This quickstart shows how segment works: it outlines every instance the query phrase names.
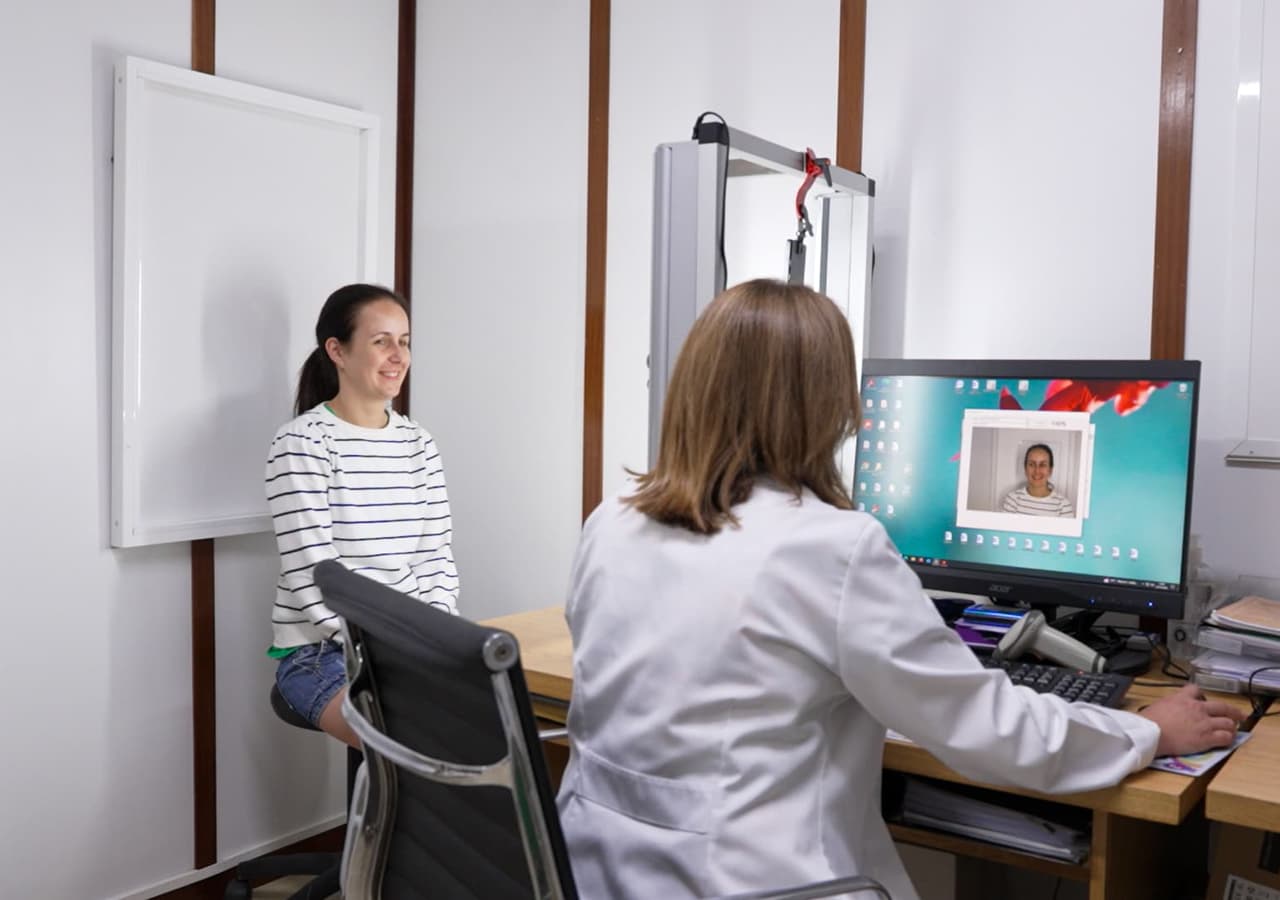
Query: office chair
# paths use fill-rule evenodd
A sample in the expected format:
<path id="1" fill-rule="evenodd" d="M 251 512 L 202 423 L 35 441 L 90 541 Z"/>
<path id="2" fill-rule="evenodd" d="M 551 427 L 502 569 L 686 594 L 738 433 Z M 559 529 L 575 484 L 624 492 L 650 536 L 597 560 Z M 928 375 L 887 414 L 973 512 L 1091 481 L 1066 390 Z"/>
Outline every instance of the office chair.
<path id="1" fill-rule="evenodd" d="M 239 863 L 236 868 L 235 877 L 227 885 L 224 892 L 224 900 L 251 900 L 253 893 L 252 883 L 296 875 L 314 875 L 314 877 L 289 896 L 288 900 L 323 900 L 339 893 L 340 884 L 341 854 L 336 852 L 273 854 Z M 285 723 L 302 729 L 320 731 L 290 706 L 273 683 L 269 699 L 272 710 Z M 347 798 L 349 807 L 357 769 L 361 761 L 361 753 L 348 748 L 347 761 Z"/>
<path id="2" fill-rule="evenodd" d="M 350 684 L 343 713 L 363 743 L 366 761 L 357 777 L 344 853 L 342 883 L 346 900 L 406 900 L 429 897 L 439 900 L 576 900 L 577 894 L 546 768 L 539 746 L 539 739 L 514 636 L 448 614 L 331 562 L 318 564 L 314 576 L 328 608 L 342 616 Z M 801 900 L 870 889 L 888 900 L 889 894 L 870 878 L 852 877 L 789 889 L 739 895 L 731 900 Z"/>

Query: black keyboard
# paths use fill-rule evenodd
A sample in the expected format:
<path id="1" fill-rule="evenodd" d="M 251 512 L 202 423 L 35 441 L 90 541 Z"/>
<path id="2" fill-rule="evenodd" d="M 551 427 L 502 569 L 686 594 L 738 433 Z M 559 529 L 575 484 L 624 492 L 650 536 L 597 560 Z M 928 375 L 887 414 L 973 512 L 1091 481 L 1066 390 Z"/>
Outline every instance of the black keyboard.
<path id="1" fill-rule="evenodd" d="M 1072 668 L 1033 662 L 997 660 L 990 655 L 981 660 L 985 667 L 1003 669 L 1014 684 L 1027 686 L 1040 693 L 1051 693 L 1073 702 L 1088 702 L 1107 707 L 1119 708 L 1132 681 L 1131 677 L 1109 673 L 1089 673 Z"/>

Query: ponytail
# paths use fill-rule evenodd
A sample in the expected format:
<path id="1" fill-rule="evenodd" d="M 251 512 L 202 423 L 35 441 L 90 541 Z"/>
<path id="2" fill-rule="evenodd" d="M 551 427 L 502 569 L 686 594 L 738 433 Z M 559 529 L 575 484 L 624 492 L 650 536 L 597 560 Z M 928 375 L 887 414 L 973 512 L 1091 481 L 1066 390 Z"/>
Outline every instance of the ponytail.
<path id="1" fill-rule="evenodd" d="M 295 400 L 294 415 L 298 415 L 337 395 L 339 388 L 337 368 L 323 347 L 316 347 L 304 362 L 300 371 Z"/>

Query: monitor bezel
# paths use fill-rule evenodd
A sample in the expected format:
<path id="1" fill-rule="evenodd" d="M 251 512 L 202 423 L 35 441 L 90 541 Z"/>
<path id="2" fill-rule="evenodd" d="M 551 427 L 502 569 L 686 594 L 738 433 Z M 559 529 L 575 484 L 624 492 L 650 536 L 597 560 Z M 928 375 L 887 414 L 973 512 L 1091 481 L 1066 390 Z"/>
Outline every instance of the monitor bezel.
<path id="1" fill-rule="evenodd" d="M 858 383 L 860 395 L 867 378 L 916 376 L 962 378 L 1071 379 L 1185 381 L 1193 383 L 1188 458 L 1187 491 L 1185 501 L 1179 581 L 1177 589 L 1159 589 L 1102 583 L 1094 577 L 1045 572 L 1014 572 L 974 565 L 949 565 L 945 567 L 907 562 L 928 590 L 986 596 L 999 603 L 1041 607 L 1066 606 L 1100 612 L 1119 612 L 1166 619 L 1182 619 L 1187 589 L 1187 565 L 1194 484 L 1201 364 L 1191 360 L 1008 360 L 871 358 L 864 361 Z"/>

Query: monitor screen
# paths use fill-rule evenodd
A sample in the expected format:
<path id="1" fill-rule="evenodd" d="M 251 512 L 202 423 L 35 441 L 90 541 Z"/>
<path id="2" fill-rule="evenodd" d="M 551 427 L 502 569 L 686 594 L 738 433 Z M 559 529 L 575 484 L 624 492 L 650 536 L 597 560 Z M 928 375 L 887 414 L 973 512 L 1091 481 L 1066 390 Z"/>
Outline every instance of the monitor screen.
<path id="1" fill-rule="evenodd" d="M 877 517 L 927 587 L 989 596 L 998 601 L 1074 606 L 1176 618 L 1181 616 L 1193 470 L 1199 363 L 1182 361 L 1075 361 L 867 360 L 864 366 L 852 488 L 856 507 Z"/>

